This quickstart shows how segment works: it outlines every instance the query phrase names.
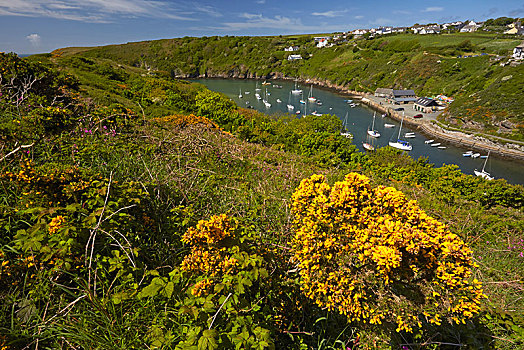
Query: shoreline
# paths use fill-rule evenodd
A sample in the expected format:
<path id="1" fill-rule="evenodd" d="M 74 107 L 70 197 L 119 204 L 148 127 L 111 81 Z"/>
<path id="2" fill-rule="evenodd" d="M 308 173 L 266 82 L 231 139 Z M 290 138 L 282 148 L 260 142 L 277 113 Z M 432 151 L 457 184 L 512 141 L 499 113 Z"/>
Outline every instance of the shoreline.
<path id="1" fill-rule="evenodd" d="M 507 147 L 505 144 L 496 142 L 489 139 L 464 132 L 458 131 L 447 130 L 435 124 L 428 120 L 416 119 L 408 116 L 404 116 L 404 122 L 430 137 L 450 143 L 461 148 L 479 151 L 489 151 L 497 157 L 515 159 L 524 163 L 524 151 L 518 149 Z M 372 109 L 382 113 L 387 113 L 389 117 L 400 122 L 403 116 L 392 108 L 381 105 L 372 100 L 373 95 L 369 93 L 351 90 L 345 87 L 325 81 L 314 79 L 307 79 L 287 77 L 280 73 L 276 73 L 265 77 L 241 77 L 229 76 L 225 74 L 210 76 L 207 74 L 194 77 L 181 76 L 175 78 L 184 79 L 202 78 L 213 79 L 236 79 L 243 80 L 250 79 L 255 80 L 282 81 L 292 81 L 296 80 L 303 84 L 312 84 L 324 89 L 334 91 L 340 94 L 350 97 L 358 99 L 364 104 Z"/>

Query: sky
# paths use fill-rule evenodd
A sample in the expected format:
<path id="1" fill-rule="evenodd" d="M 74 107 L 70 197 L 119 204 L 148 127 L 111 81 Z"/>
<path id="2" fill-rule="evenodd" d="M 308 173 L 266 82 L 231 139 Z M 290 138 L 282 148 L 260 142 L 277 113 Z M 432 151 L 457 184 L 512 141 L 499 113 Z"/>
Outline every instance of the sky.
<path id="1" fill-rule="evenodd" d="M 0 0 L 0 51 L 22 54 L 49 52 L 58 48 L 74 46 L 93 46 L 189 36 L 211 36 L 276 35 L 326 33 L 346 31 L 361 28 L 370 28 L 382 26 L 410 26 L 416 23 L 438 23 L 470 19 L 478 21 L 504 16 L 511 17 L 524 17 L 524 0 L 442 0 L 436 1 L 344 0 L 243 0 L 205 0 L 201 1 L 179 0 Z"/>

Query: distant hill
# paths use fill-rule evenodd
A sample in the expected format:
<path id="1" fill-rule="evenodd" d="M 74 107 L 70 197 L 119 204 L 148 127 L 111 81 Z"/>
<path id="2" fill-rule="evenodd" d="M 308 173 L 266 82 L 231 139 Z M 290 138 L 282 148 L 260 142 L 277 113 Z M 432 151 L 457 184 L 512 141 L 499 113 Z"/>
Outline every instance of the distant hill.
<path id="1" fill-rule="evenodd" d="M 316 48 L 312 35 L 263 37 L 189 37 L 122 44 L 91 48 L 71 48 L 58 50 L 63 56 L 74 55 L 96 58 L 103 58 L 152 71 L 161 71 L 174 77 L 191 77 L 280 78 L 284 77 L 316 80 L 352 90 L 372 92 L 378 87 L 405 88 L 413 89 L 420 96 L 433 96 L 441 94 L 454 97 L 455 101 L 443 115 L 442 122 L 474 131 L 481 131 L 518 140 L 524 140 L 524 101 L 521 97 L 524 92 L 524 65 L 506 65 L 514 47 L 521 43 L 519 39 L 498 34 L 476 32 L 429 35 L 399 34 L 369 39 L 360 38 L 338 42 L 332 47 Z M 286 60 L 289 54 L 299 54 L 305 59 L 293 61 Z M 285 52 L 284 48 L 293 45 L 299 46 L 299 52 Z"/>

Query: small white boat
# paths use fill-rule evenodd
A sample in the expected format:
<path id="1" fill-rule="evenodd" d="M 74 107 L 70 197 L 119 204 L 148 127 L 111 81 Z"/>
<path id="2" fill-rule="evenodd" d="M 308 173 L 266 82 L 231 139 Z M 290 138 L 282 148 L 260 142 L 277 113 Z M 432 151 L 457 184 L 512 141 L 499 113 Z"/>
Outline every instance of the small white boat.
<path id="1" fill-rule="evenodd" d="M 464 153 L 461 155 L 464 157 L 471 157 L 473 153 L 473 151 L 468 151 Z"/>
<path id="2" fill-rule="evenodd" d="M 413 133 L 405 133 L 405 138 L 415 138 L 415 134 Z"/>
<path id="3" fill-rule="evenodd" d="M 445 149 L 448 147 L 444 146 L 439 146 L 436 148 L 441 149 Z"/>
<path id="4" fill-rule="evenodd" d="M 322 116 L 323 114 L 316 111 L 315 111 L 311 113 L 312 115 L 317 116 Z"/>
<path id="5" fill-rule="evenodd" d="M 381 136 L 381 134 L 376 130 L 374 128 L 376 114 L 374 112 L 372 125 L 370 129 L 368 127 L 367 133 L 369 136 L 377 138 Z"/>
<path id="6" fill-rule="evenodd" d="M 428 140 L 426 140 L 425 143 L 428 144 L 432 143 L 435 141 L 432 139 Z"/>
<path id="7" fill-rule="evenodd" d="M 375 149 L 375 147 L 369 143 L 365 142 L 363 144 L 363 148 L 367 149 L 365 150 L 374 151 Z"/>
<path id="8" fill-rule="evenodd" d="M 433 143 L 429 146 L 433 147 L 437 147 L 441 145 L 441 143 Z"/>
<path id="9" fill-rule="evenodd" d="M 301 113 L 300 110 L 298 110 L 294 113 L 298 115 Z"/>
<path id="10" fill-rule="evenodd" d="M 261 100 L 261 98 L 260 94 L 256 93 L 255 92 L 255 96 L 257 100 Z"/>
<path id="11" fill-rule="evenodd" d="M 250 94 L 250 91 L 245 91 L 244 94 L 246 95 Z"/>
<path id="12" fill-rule="evenodd" d="M 380 116 L 383 118 L 387 116 L 388 115 L 385 113 Z"/>
<path id="13" fill-rule="evenodd" d="M 321 106 L 323 103 L 319 100 L 317 100 L 316 103 L 317 105 Z"/>
<path id="14" fill-rule="evenodd" d="M 344 131 L 341 132 L 341 136 L 343 136 L 347 138 L 353 138 L 353 135 L 347 130 L 348 116 L 348 112 L 346 112 L 345 118 L 344 118 L 342 126 Z"/>
<path id="15" fill-rule="evenodd" d="M 480 153 L 475 153 L 471 155 L 471 158 L 476 158 L 480 157 Z"/>
<path id="16" fill-rule="evenodd" d="M 477 176 L 481 177 L 488 180 L 493 180 L 494 178 L 489 173 L 485 171 L 485 167 L 487 163 L 489 157 L 490 151 L 488 151 L 488 154 L 484 163 L 483 167 L 481 171 L 479 171 L 476 169 L 474 170 L 474 174 Z"/>
<path id="17" fill-rule="evenodd" d="M 356 106 L 356 104 L 355 103 L 351 103 L 350 106 L 351 108 L 355 108 Z"/>
<path id="18" fill-rule="evenodd" d="M 240 98 L 244 98 L 243 97 L 241 89 L 240 88 L 240 92 L 238 97 Z"/>
<path id="19" fill-rule="evenodd" d="M 311 102 L 315 102 L 317 99 L 313 96 L 312 91 L 312 85 L 311 85 L 308 97 L 308 100 Z"/>
<path id="20" fill-rule="evenodd" d="M 295 88 L 292 90 L 291 91 L 292 94 L 302 94 L 302 90 L 300 88 L 299 90 L 297 86 L 297 82 L 295 79 Z"/>
<path id="21" fill-rule="evenodd" d="M 271 107 L 271 103 L 267 102 L 269 101 L 264 101 L 264 104 L 266 108 L 270 108 Z"/>
<path id="22" fill-rule="evenodd" d="M 385 123 L 384 126 L 386 128 L 394 128 L 395 126 L 396 125 L 392 124 Z"/>
<path id="23" fill-rule="evenodd" d="M 282 102 L 278 97 L 276 100 L 277 103 L 281 103 Z"/>
<path id="24" fill-rule="evenodd" d="M 389 141 L 388 145 L 389 144 L 392 147 L 394 147 L 401 150 L 410 151 L 412 150 L 412 145 L 407 141 L 400 139 L 401 131 L 402 129 L 403 119 L 402 117 L 401 122 L 399 129 L 399 132 L 397 137 L 397 141 Z"/>
<path id="25" fill-rule="evenodd" d="M 480 158 L 482 159 L 486 159 L 489 157 L 486 155 L 481 155 Z"/>
<path id="26" fill-rule="evenodd" d="M 287 106 L 288 110 L 294 110 L 294 105 L 288 104 Z"/>
<path id="27" fill-rule="evenodd" d="M 306 103 L 306 101 L 302 99 L 301 100 L 300 98 L 299 103 L 304 104 Z"/>

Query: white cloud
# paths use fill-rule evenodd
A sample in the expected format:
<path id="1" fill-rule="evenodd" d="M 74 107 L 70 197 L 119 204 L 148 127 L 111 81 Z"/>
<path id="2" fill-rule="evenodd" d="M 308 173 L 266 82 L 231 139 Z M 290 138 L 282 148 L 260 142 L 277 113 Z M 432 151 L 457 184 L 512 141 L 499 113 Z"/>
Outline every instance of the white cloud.
<path id="1" fill-rule="evenodd" d="M 347 12 L 348 10 L 335 11 L 331 10 L 333 11 L 319 12 L 313 12 L 312 15 L 317 16 L 321 16 L 333 18 L 331 17 L 337 17 L 341 16 Z"/>
<path id="2" fill-rule="evenodd" d="M 0 15 L 35 17 L 44 17 L 62 19 L 86 22 L 111 22 L 115 16 L 132 17 L 141 17 L 164 18 L 182 20 L 194 20 L 186 15 L 179 8 L 175 8 L 172 4 L 166 0 L 70 0 L 66 1 L 58 0 L 0 0 Z"/>
<path id="3" fill-rule="evenodd" d="M 356 19 L 362 19 L 365 17 L 362 15 L 358 15 L 353 17 Z"/>
<path id="4" fill-rule="evenodd" d="M 395 23 L 392 19 L 384 18 L 378 18 L 376 19 L 371 21 L 372 26 L 381 26 L 392 25 Z"/>
<path id="5" fill-rule="evenodd" d="M 196 10 L 203 13 L 213 17 L 222 17 L 223 15 L 217 9 L 210 6 L 196 4 L 195 7 Z"/>
<path id="6" fill-rule="evenodd" d="M 27 37 L 25 38 L 30 42 L 32 46 L 36 47 L 40 45 L 41 39 L 40 35 L 35 33 L 25 36 Z"/>
<path id="7" fill-rule="evenodd" d="M 227 32 L 242 31 L 248 31 L 251 29 L 255 29 L 269 28 L 284 33 L 302 33 L 331 32 L 340 31 L 340 28 L 344 25 L 335 25 L 331 24 L 317 23 L 314 25 L 304 25 L 299 17 L 295 17 L 291 18 L 282 16 L 269 17 L 265 17 L 261 14 L 244 13 L 238 16 L 246 21 L 230 22 L 222 23 L 222 27 L 212 28 L 214 29 Z M 192 28 L 196 30 L 202 30 L 205 28 Z"/>
<path id="8" fill-rule="evenodd" d="M 258 0 L 254 2 L 258 3 L 256 4 L 265 4 L 266 0 Z"/>
<path id="9" fill-rule="evenodd" d="M 442 7 L 428 7 L 422 12 L 439 12 L 444 10 L 444 8 Z"/>

